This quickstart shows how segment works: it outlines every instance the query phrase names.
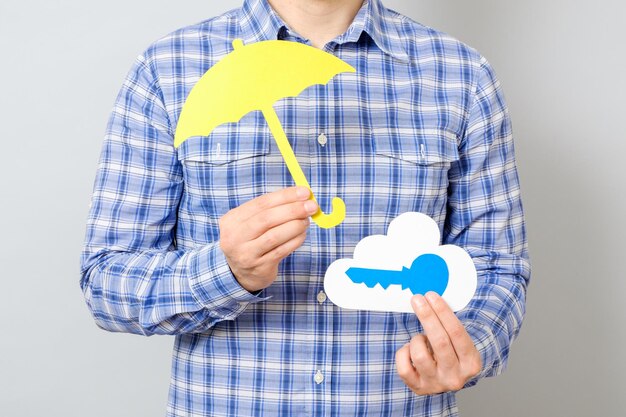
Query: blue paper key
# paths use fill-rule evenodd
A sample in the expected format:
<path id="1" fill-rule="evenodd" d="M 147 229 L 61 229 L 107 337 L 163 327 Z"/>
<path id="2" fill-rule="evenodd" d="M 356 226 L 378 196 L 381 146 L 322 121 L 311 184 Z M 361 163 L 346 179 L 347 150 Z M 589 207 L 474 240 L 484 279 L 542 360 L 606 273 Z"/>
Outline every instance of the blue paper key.
<path id="1" fill-rule="evenodd" d="M 416 258 L 413 262 L 410 268 L 403 267 L 402 270 L 385 270 L 354 267 L 347 268 L 346 275 L 355 283 L 364 283 L 368 288 L 372 288 L 377 284 L 386 289 L 391 285 L 401 285 L 403 290 L 408 288 L 413 294 L 424 294 L 432 290 L 442 296 L 447 286 L 449 277 L 449 273 L 447 265 L 443 258 L 434 254 L 423 254 Z"/>

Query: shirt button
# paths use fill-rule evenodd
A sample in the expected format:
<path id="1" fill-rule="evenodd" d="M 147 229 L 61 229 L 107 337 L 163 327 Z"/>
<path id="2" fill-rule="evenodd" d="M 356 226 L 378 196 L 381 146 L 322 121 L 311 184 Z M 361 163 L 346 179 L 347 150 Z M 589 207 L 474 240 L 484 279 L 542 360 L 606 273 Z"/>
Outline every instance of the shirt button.
<path id="1" fill-rule="evenodd" d="M 322 383 L 324 379 L 324 375 L 322 374 L 320 370 L 318 370 L 315 375 L 314 378 L 314 380 L 318 385 Z"/>
<path id="2" fill-rule="evenodd" d="M 327 144 L 328 140 L 325 134 L 323 133 L 321 133 L 318 137 L 317 141 L 321 146 L 325 146 Z"/>
<path id="3" fill-rule="evenodd" d="M 317 295 L 317 301 L 320 303 L 318 304 L 323 304 L 327 299 L 327 297 L 324 291 L 320 291 Z"/>

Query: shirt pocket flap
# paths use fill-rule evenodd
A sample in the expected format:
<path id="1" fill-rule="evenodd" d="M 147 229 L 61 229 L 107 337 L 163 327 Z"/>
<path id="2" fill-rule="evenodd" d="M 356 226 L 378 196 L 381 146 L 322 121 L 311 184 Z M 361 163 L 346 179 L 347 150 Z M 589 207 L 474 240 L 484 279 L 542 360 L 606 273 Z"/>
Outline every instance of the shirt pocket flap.
<path id="1" fill-rule="evenodd" d="M 178 149 L 178 159 L 182 162 L 200 162 L 215 165 L 223 165 L 236 161 L 270 154 L 270 141 L 269 132 L 252 126 L 248 127 L 244 125 L 238 126 L 231 124 L 217 126 L 208 136 L 192 136 L 182 143 Z"/>
<path id="2" fill-rule="evenodd" d="M 449 164 L 459 159 L 457 140 L 455 135 L 447 132 L 409 133 L 406 134 L 385 132 L 386 133 L 373 133 L 375 154 L 381 155 L 405 161 L 413 164 L 420 165 Z"/>

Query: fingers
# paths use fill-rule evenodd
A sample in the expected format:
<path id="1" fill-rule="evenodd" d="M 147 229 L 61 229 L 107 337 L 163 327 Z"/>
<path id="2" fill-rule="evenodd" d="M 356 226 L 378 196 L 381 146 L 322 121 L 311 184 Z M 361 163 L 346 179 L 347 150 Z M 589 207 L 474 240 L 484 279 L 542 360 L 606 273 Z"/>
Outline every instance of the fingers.
<path id="1" fill-rule="evenodd" d="M 424 331 L 429 341 L 433 351 L 433 355 L 439 367 L 446 369 L 451 369 L 458 367 L 459 361 L 449 336 L 439 319 L 437 314 L 427 300 L 421 295 L 417 295 L 412 298 L 411 303 L 414 310 L 424 329 Z"/>
<path id="2" fill-rule="evenodd" d="M 302 244 L 306 237 L 306 231 L 310 223 L 309 217 L 319 210 L 308 187 L 291 187 L 258 197 L 231 210 L 221 217 L 219 222 L 220 232 L 220 246 L 231 270 L 238 282 L 249 291 L 255 291 L 269 286 L 277 277 L 278 263 Z"/>
<path id="3" fill-rule="evenodd" d="M 405 384 L 414 391 L 420 390 L 421 382 L 420 376 L 412 365 L 410 349 L 410 344 L 406 343 L 403 347 L 396 351 L 396 369 L 398 374 Z"/>
<path id="4" fill-rule="evenodd" d="M 471 338 L 460 321 L 442 298 L 437 294 L 433 292 L 428 292 L 425 297 L 434 312 L 437 316 L 449 339 L 456 354 L 459 359 L 466 357 L 475 351 L 475 347 Z"/>
<path id="5" fill-rule="evenodd" d="M 411 300 L 412 306 L 426 334 L 418 334 L 407 344 L 396 353 L 396 362 L 399 375 L 408 386 L 416 393 L 421 395 L 460 390 L 470 378 L 478 374 L 482 367 L 480 355 L 468 333 L 445 301 L 437 293 L 429 292 L 426 296 L 416 295 Z"/>
<path id="6" fill-rule="evenodd" d="M 306 238 L 306 232 L 305 232 L 298 235 L 273 249 L 266 253 L 260 260 L 261 262 L 274 263 L 279 262 L 290 254 L 303 244 Z"/>
<path id="7" fill-rule="evenodd" d="M 411 361 L 415 369 L 422 378 L 429 379 L 435 378 L 437 374 L 437 365 L 433 357 L 433 353 L 430 346 L 427 337 L 421 334 L 418 334 L 412 338 L 409 345 Z"/>
<path id="8" fill-rule="evenodd" d="M 301 235 L 305 237 L 307 229 L 310 224 L 311 223 L 307 216 L 303 219 L 292 220 L 277 226 L 267 231 L 253 241 L 251 242 L 255 252 L 258 257 L 262 257 L 272 251 L 286 244 Z"/>
<path id="9" fill-rule="evenodd" d="M 268 233 L 279 226 L 283 225 L 295 220 L 301 221 L 307 219 L 318 210 L 318 206 L 316 202 L 311 200 L 307 200 L 303 202 L 301 201 L 279 205 L 257 213 L 246 220 L 245 234 L 244 239 L 255 239 L 263 235 Z"/>
<path id="10" fill-rule="evenodd" d="M 299 186 L 286 188 L 260 196 L 249 201 L 230 211 L 229 215 L 234 217 L 236 221 L 243 222 L 254 216 L 258 213 L 263 212 L 274 207 L 299 201 L 303 202 L 310 198 L 311 194 L 309 188 Z"/>

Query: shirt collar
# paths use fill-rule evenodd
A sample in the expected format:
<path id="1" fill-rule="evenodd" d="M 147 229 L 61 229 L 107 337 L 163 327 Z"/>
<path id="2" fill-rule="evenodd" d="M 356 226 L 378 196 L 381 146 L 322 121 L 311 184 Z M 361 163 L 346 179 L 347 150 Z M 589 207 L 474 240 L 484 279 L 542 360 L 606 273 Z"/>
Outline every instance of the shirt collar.
<path id="1" fill-rule="evenodd" d="M 272 9 L 267 0 L 245 0 L 240 11 L 240 17 L 241 35 L 244 45 L 267 40 L 277 40 L 281 29 L 288 27 L 273 9 Z"/>
<path id="2" fill-rule="evenodd" d="M 349 29 L 343 35 L 338 38 L 338 43 L 357 42 L 364 31 L 382 51 L 402 61 L 408 62 L 409 58 L 403 46 L 402 40 L 393 21 L 393 17 L 390 11 L 383 6 L 379 0 L 365 0 Z M 277 40 L 280 31 L 288 27 L 285 23 L 271 7 L 267 0 L 245 0 L 240 12 L 241 35 L 245 45 L 246 44 L 267 40 Z"/>

